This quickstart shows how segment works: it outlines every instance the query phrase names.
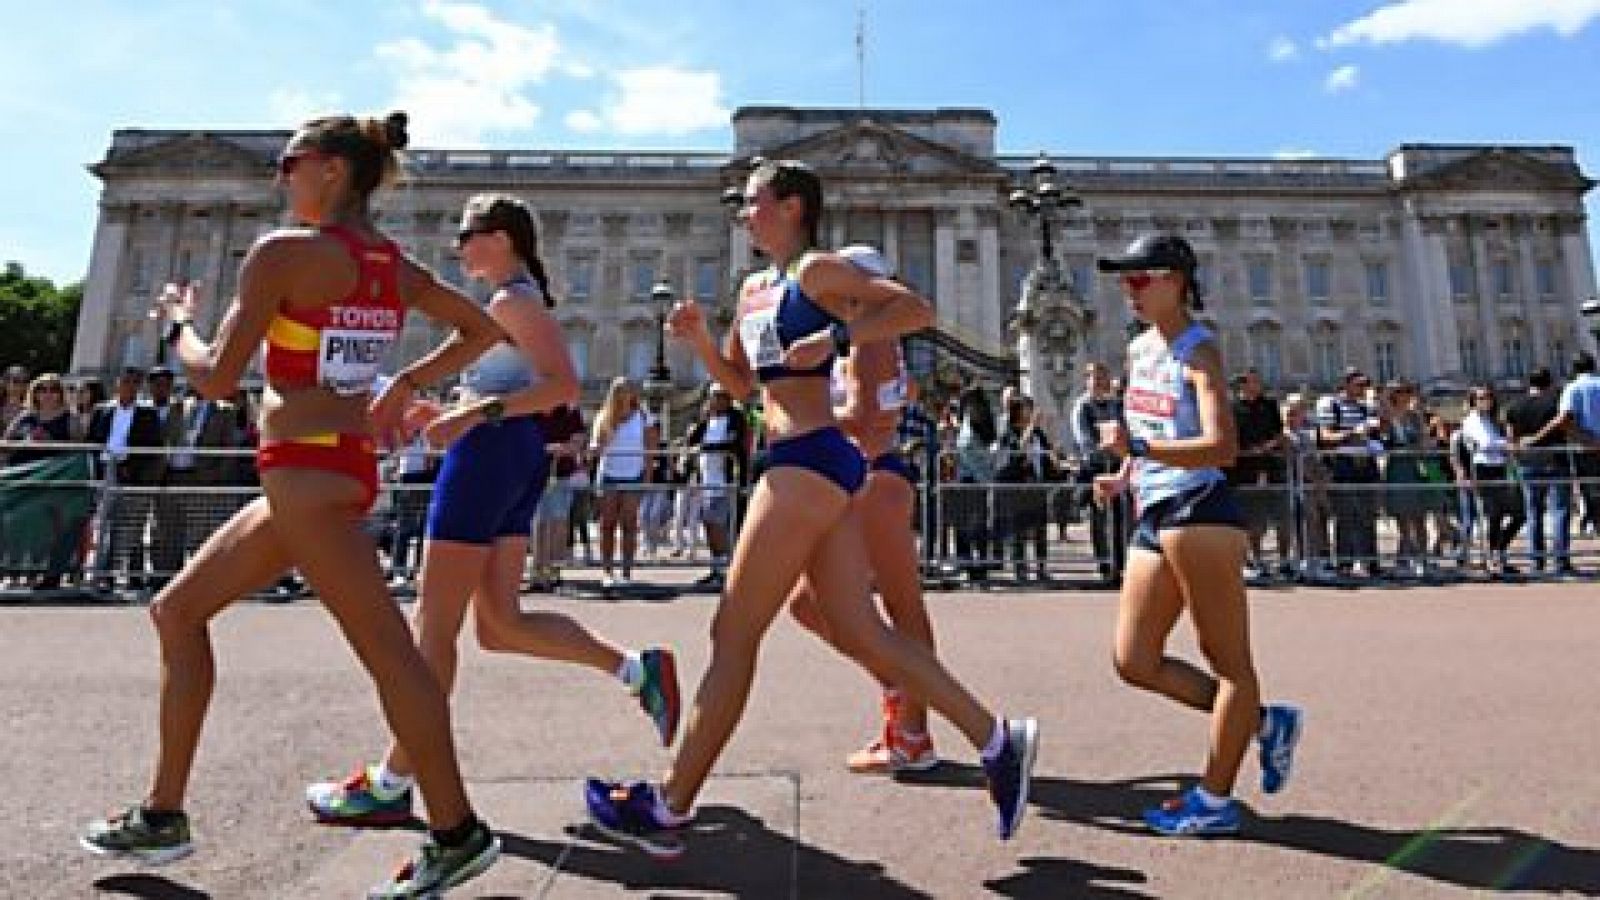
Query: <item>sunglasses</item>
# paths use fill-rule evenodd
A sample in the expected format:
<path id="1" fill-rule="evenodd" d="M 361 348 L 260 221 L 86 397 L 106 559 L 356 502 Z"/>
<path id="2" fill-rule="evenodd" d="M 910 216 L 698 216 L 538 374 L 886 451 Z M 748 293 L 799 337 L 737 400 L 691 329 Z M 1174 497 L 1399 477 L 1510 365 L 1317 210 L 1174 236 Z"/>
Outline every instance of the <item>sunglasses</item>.
<path id="1" fill-rule="evenodd" d="M 477 227 L 466 227 L 459 230 L 456 235 L 455 240 L 455 245 L 459 248 L 463 247 L 472 240 L 473 237 L 482 234 L 492 233 L 501 229 L 493 227 L 481 226 Z"/>
<path id="2" fill-rule="evenodd" d="M 1122 273 L 1120 277 L 1123 283 L 1133 291 L 1141 291 L 1148 287 L 1152 282 L 1159 278 L 1165 277 L 1171 274 L 1171 269 L 1150 269 Z"/>
<path id="3" fill-rule="evenodd" d="M 292 175 L 303 161 L 317 159 L 326 159 L 328 155 L 314 150 L 308 150 L 295 153 L 281 155 L 277 161 L 277 172 L 280 177 L 286 178 Z"/>

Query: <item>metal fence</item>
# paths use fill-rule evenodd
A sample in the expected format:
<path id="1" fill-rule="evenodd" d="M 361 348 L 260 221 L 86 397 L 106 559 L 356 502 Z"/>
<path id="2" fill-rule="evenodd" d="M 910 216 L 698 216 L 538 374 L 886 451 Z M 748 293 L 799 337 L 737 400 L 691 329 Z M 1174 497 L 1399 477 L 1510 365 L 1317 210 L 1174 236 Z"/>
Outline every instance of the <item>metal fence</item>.
<path id="1" fill-rule="evenodd" d="M 1281 459 L 1273 474 L 1235 489 L 1253 543 L 1250 577 L 1280 583 L 1400 583 L 1500 577 L 1573 576 L 1567 565 L 1592 566 L 1600 555 L 1595 519 L 1600 516 L 1600 458 L 1571 448 L 1498 469 L 1481 468 L 1464 481 L 1440 454 L 1390 454 L 1358 460 L 1336 454 Z M 0 470 L 0 590 L 11 596 L 69 591 L 97 596 L 142 597 L 176 571 L 210 533 L 259 493 L 248 451 L 199 451 L 201 456 L 226 458 L 206 480 L 174 469 L 170 452 L 146 483 L 118 483 L 96 447 L 48 444 L 52 456 Z M 915 520 L 929 584 L 1021 584 L 1031 586 L 1114 584 L 1120 576 L 1134 519 L 1127 498 L 1099 505 L 1068 466 L 1063 481 L 1043 483 L 923 483 Z M 685 583 L 665 570 L 690 570 L 712 586 L 728 549 L 712 545 L 737 534 L 749 489 L 680 482 L 688 456 L 663 454 L 649 463 L 672 480 L 596 485 L 587 469 L 552 481 L 534 523 L 527 587 L 547 590 L 563 580 L 599 581 L 605 569 L 603 523 L 618 522 L 610 566 L 620 576 Z M 409 590 L 417 570 L 431 485 L 425 477 L 399 475 L 390 458 L 377 501 L 365 522 L 397 591 Z M 40 445 L 0 444 L 0 451 L 40 451 Z M 624 558 L 629 534 L 636 545 L 631 561 Z"/>

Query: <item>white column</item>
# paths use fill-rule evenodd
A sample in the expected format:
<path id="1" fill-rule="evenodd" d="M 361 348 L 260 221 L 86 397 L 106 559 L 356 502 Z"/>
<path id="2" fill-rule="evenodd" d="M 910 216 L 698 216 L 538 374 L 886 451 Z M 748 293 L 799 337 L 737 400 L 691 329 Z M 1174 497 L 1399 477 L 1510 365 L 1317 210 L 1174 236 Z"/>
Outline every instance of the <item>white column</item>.
<path id="1" fill-rule="evenodd" d="M 998 228 L 997 222 L 980 214 L 981 225 L 978 234 L 978 283 L 977 299 L 982 315 L 979 325 L 985 338 L 992 341 L 997 345 L 1004 345 L 1006 337 L 1003 326 L 1004 318 L 1000 288 L 1000 280 L 997 276 L 1000 254 Z"/>
<path id="2" fill-rule="evenodd" d="M 1535 263 L 1533 248 L 1534 218 L 1523 216 L 1515 219 L 1513 232 L 1518 269 L 1519 294 L 1529 326 L 1529 340 L 1532 345 L 1527 354 L 1531 368 L 1540 365 L 1539 360 L 1544 359 L 1548 351 L 1549 339 L 1543 300 L 1537 294 Z M 1561 364 L 1559 360 L 1545 360 L 1552 370 L 1558 370 Z"/>
<path id="3" fill-rule="evenodd" d="M 1502 331 L 1500 325 L 1499 302 L 1490 270 L 1490 258 L 1481 223 L 1471 216 L 1463 217 L 1464 227 L 1468 229 L 1478 301 L 1477 307 L 1484 343 L 1484 358 L 1487 364 L 1487 380 L 1494 382 L 1502 376 L 1505 368 Z"/>
<path id="4" fill-rule="evenodd" d="M 1562 258 L 1566 268 L 1566 282 L 1570 293 L 1571 301 L 1563 306 L 1575 324 L 1579 343 L 1591 354 L 1600 352 L 1589 322 L 1585 322 L 1578 311 L 1583 304 L 1596 297 L 1596 276 L 1592 249 L 1586 240 L 1583 215 L 1574 215 L 1560 220 Z"/>
<path id="5" fill-rule="evenodd" d="M 130 224 L 134 215 L 134 208 L 127 204 L 109 205 L 102 203 L 92 248 L 90 265 L 76 329 L 71 364 L 72 372 L 107 371 L 113 367 L 109 342 L 111 324 L 115 316 L 118 286 L 122 279 L 122 270 Z"/>
<path id="6" fill-rule="evenodd" d="M 1438 379 L 1460 382 L 1462 374 L 1456 311 L 1449 284 L 1448 259 L 1444 244 L 1442 219 L 1425 220 L 1413 213 L 1403 220 L 1401 229 L 1402 257 L 1410 276 L 1408 285 L 1394 285 L 1406 320 L 1419 325 L 1409 330 L 1413 343 L 1413 358 L 1419 361 L 1418 375 L 1425 380 Z"/>
<path id="7" fill-rule="evenodd" d="M 840 209 L 832 213 L 828 234 L 828 241 L 827 250 L 837 250 L 845 246 L 846 234 L 846 219 L 848 211 Z"/>
<path id="8" fill-rule="evenodd" d="M 227 282 L 226 267 L 229 263 L 227 249 L 236 207 L 231 203 L 222 203 L 212 207 L 210 219 L 212 228 L 208 238 L 205 263 L 200 272 L 202 308 L 199 312 L 199 326 L 203 334 L 212 334 L 231 298 L 222 294 L 222 289 Z"/>
<path id="9" fill-rule="evenodd" d="M 954 214 L 952 210 L 935 210 L 934 248 L 935 252 L 934 269 L 934 284 L 935 302 L 944 317 L 954 321 L 957 326 L 964 328 L 972 328 L 972 311 L 965 299 L 959 296 L 958 277 L 955 249 Z"/>
<path id="10" fill-rule="evenodd" d="M 897 271 L 901 268 L 899 241 L 899 210 L 886 208 L 881 211 L 883 222 L 884 245 L 881 249 L 885 257 Z"/>

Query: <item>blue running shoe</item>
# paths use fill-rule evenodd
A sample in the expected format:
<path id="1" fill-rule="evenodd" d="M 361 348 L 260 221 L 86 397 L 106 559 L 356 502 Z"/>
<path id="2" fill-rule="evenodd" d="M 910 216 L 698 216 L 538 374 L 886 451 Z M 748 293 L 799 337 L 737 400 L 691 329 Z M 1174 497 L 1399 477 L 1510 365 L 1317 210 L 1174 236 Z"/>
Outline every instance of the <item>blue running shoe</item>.
<path id="1" fill-rule="evenodd" d="M 1286 705 L 1263 706 L 1262 715 L 1262 725 L 1257 736 L 1260 764 L 1262 772 L 1261 785 L 1263 792 L 1270 794 L 1277 793 L 1286 787 L 1291 776 L 1294 754 L 1302 729 L 1303 713 L 1299 708 Z"/>
<path id="2" fill-rule="evenodd" d="M 982 760 L 989 792 L 998 812 L 997 834 L 1001 840 L 1008 840 L 1016 833 L 1027 810 L 1032 770 L 1037 752 L 1038 728 L 1036 719 L 1028 718 L 1017 720 L 1004 720 L 1005 740 L 1001 752 L 994 760 Z"/>
<path id="3" fill-rule="evenodd" d="M 1160 806 L 1145 810 L 1144 817 L 1146 824 L 1156 832 L 1169 836 L 1198 836 L 1232 834 L 1240 829 L 1240 805 L 1230 797 L 1219 809 L 1210 809 L 1199 796 L 1197 788 L 1192 788 L 1178 797 L 1172 798 Z"/>
<path id="4" fill-rule="evenodd" d="M 633 845 L 656 861 L 674 861 L 683 855 L 685 847 L 678 833 L 685 823 L 665 823 L 656 815 L 656 789 L 647 782 L 639 781 L 628 785 L 591 778 L 585 784 L 585 799 L 589 820 L 600 832 L 616 840 Z"/>
<path id="5" fill-rule="evenodd" d="M 670 747 L 678 727 L 681 709 L 679 687 L 676 673 L 674 656 L 670 650 L 663 648 L 650 648 L 640 652 L 640 660 L 643 673 L 643 679 L 636 693 L 641 708 L 651 719 L 657 729 L 663 746 Z"/>

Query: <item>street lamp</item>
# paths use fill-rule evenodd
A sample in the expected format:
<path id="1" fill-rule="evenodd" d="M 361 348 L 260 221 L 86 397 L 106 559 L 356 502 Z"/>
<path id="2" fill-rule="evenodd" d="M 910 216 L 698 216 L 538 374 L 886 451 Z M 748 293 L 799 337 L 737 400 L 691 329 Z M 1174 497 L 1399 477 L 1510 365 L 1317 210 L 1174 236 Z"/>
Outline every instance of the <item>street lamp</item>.
<path id="1" fill-rule="evenodd" d="M 1059 270 L 1054 256 L 1053 227 L 1060 210 L 1081 206 L 1082 201 L 1071 189 L 1056 182 L 1057 168 L 1042 151 L 1029 170 L 1031 183 L 1014 188 L 1009 196 L 1009 204 L 1026 218 L 1036 218 L 1039 224 L 1040 256 L 1038 269 L 1040 280 L 1038 286 L 1044 290 L 1054 289 L 1059 284 Z"/>
<path id="2" fill-rule="evenodd" d="M 672 387 L 672 375 L 665 358 L 665 332 L 667 315 L 675 300 L 675 292 L 668 281 L 660 279 L 651 288 L 650 295 L 656 307 L 657 315 L 656 337 L 657 341 L 655 361 L 643 385 L 646 397 L 659 407 L 661 418 L 661 432 L 664 441 L 670 438 L 670 395 Z"/>

